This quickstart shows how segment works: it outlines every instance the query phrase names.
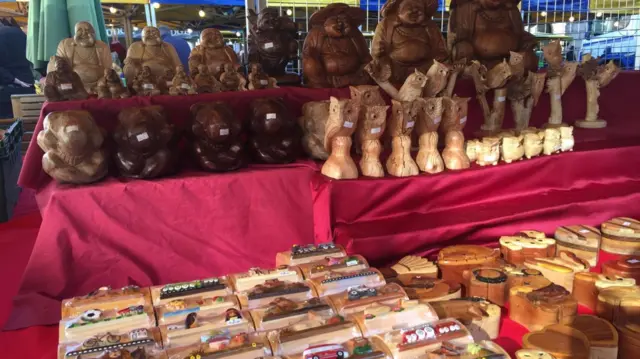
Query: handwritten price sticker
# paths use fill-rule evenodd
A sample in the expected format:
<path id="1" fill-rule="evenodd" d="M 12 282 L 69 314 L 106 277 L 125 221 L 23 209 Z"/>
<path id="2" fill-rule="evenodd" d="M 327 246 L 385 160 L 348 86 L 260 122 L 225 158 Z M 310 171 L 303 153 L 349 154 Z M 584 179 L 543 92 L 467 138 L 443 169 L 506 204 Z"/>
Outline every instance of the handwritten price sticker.
<path id="1" fill-rule="evenodd" d="M 222 137 L 223 136 L 229 135 L 229 129 L 227 128 L 223 129 L 220 129 L 219 133 Z"/>
<path id="2" fill-rule="evenodd" d="M 140 142 L 149 139 L 149 136 L 147 132 L 144 132 L 136 136 L 137 141 Z"/>
<path id="3" fill-rule="evenodd" d="M 465 117 L 461 118 L 460 120 L 460 124 L 462 124 L 466 123 L 467 119 L 466 115 Z"/>
<path id="4" fill-rule="evenodd" d="M 441 121 L 441 117 L 438 117 L 434 119 L 434 124 L 439 124 Z"/>
<path id="5" fill-rule="evenodd" d="M 376 134 L 381 132 L 381 128 L 379 127 L 375 127 L 377 128 L 372 128 L 370 132 L 372 133 L 370 134 Z"/>
<path id="6" fill-rule="evenodd" d="M 61 90 L 69 90 L 73 89 L 73 88 L 72 84 L 68 83 L 63 83 L 65 84 L 61 84 L 60 87 Z"/>
<path id="7" fill-rule="evenodd" d="M 506 98 L 503 96 L 499 96 L 497 99 L 498 102 L 505 102 Z"/>
<path id="8" fill-rule="evenodd" d="M 353 122 L 347 121 L 345 121 L 343 126 L 346 128 L 352 128 L 353 126 Z"/>
<path id="9" fill-rule="evenodd" d="M 266 119 L 276 119 L 276 114 L 274 113 L 269 113 L 266 115 Z"/>
<path id="10" fill-rule="evenodd" d="M 266 49 L 273 48 L 274 46 L 272 42 L 268 42 L 270 43 L 265 43 L 264 48 Z"/>
<path id="11" fill-rule="evenodd" d="M 268 80 L 261 80 L 259 81 L 261 85 L 268 85 Z"/>

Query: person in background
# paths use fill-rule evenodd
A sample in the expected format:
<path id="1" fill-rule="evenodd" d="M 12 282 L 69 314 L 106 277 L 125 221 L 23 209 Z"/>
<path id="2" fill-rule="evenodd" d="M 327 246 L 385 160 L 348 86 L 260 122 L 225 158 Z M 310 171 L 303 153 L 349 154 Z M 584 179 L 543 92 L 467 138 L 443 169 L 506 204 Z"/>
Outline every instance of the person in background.
<path id="1" fill-rule="evenodd" d="M 13 18 L 8 19 L 4 18 L 0 20 L 0 119 L 13 118 L 13 114 L 11 104 L 11 95 L 16 94 L 25 94 L 36 93 L 33 85 L 34 79 L 32 71 L 32 64 L 26 59 L 26 44 L 27 38 L 25 34 Z"/>
<path id="2" fill-rule="evenodd" d="M 186 40 L 181 38 L 172 36 L 170 29 L 166 26 L 160 26 L 159 28 L 162 40 L 167 43 L 173 45 L 177 52 L 181 62 L 188 75 L 189 69 L 188 60 L 191 52 L 191 48 Z"/>
<path id="3" fill-rule="evenodd" d="M 576 60 L 575 51 L 574 45 L 570 45 L 566 54 L 566 60 L 569 61 L 574 61 Z"/>

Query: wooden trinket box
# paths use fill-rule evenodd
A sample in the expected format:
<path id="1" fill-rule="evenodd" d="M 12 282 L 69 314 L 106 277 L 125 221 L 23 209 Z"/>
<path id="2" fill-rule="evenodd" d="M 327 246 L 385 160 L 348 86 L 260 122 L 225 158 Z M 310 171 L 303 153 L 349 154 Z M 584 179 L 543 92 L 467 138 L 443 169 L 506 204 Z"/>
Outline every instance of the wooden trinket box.
<path id="1" fill-rule="evenodd" d="M 279 281 L 293 283 L 304 281 L 302 273 L 298 267 L 279 266 L 275 269 L 270 269 L 252 268 L 246 273 L 233 274 L 228 277 L 234 289 L 235 293 L 245 292 L 259 285 L 263 285 L 268 281 L 278 280 Z"/>
<path id="2" fill-rule="evenodd" d="M 126 331 L 112 332 L 105 334 L 99 334 L 82 341 L 62 343 L 58 346 L 58 359 L 96 359 L 111 358 L 110 354 L 117 350 L 122 354 L 117 358 L 167 359 L 166 353 L 162 349 L 162 340 L 160 332 L 157 328 L 151 328 L 149 329 L 135 329 Z"/>
<path id="3" fill-rule="evenodd" d="M 598 302 L 596 306 L 596 314 L 600 317 L 609 321 L 615 324 L 630 321 L 640 321 L 640 287 L 635 286 L 629 287 L 612 287 L 601 290 L 598 295 Z"/>
<path id="4" fill-rule="evenodd" d="M 335 312 L 325 299 L 314 298 L 301 302 L 295 302 L 291 300 L 282 298 L 277 298 L 266 307 L 256 309 L 251 312 L 254 321 L 254 325 L 257 331 L 271 331 L 286 328 L 293 325 L 302 323 L 306 326 L 312 327 L 314 323 L 318 326 L 324 325 L 331 318 L 335 316 Z"/>
<path id="5" fill-rule="evenodd" d="M 329 302 L 337 313 L 343 316 L 363 311 L 368 308 L 380 304 L 387 304 L 393 306 L 397 305 L 403 300 L 409 300 L 408 296 L 400 285 L 394 283 L 390 283 L 383 286 L 377 287 L 358 286 L 350 287 L 348 291 L 341 292 L 327 297 Z"/>
<path id="6" fill-rule="evenodd" d="M 295 245 L 288 251 L 276 253 L 276 266 L 296 266 L 302 264 L 311 263 L 323 260 L 326 258 L 339 258 L 347 256 L 345 249 L 340 245 L 329 242 L 329 243 L 301 245 Z"/>
<path id="7" fill-rule="evenodd" d="M 278 298 L 282 298 L 291 300 L 295 302 L 301 302 L 318 296 L 310 282 L 287 282 L 276 279 L 265 281 L 265 284 L 260 284 L 244 292 L 240 292 L 237 294 L 240 305 L 242 309 L 255 309 L 269 305 L 272 301 Z"/>
<path id="8" fill-rule="evenodd" d="M 192 281 L 188 282 L 174 283 L 161 286 L 155 286 L 150 288 L 153 305 L 158 306 L 165 304 L 176 299 L 197 298 L 227 296 L 233 292 L 229 285 L 226 277 L 215 277 L 205 279 Z"/>
<path id="9" fill-rule="evenodd" d="M 525 233 L 532 233 L 530 230 L 518 236 L 504 236 L 499 239 L 501 253 L 504 259 L 509 263 L 515 265 L 522 265 L 526 259 L 543 258 L 555 256 L 556 248 L 556 241 L 553 239 L 544 237 L 544 232 L 542 238 L 531 237 L 527 237 Z"/>
<path id="10" fill-rule="evenodd" d="M 198 313 L 189 314 L 183 322 L 164 325 L 159 326 L 162 334 L 163 344 L 165 348 L 183 347 L 197 344 L 201 342 L 201 338 L 215 332 L 223 332 L 232 335 L 243 333 L 250 333 L 255 331 L 252 318 L 249 312 L 231 308 L 226 311 L 226 313 L 217 315 L 202 315 Z"/>
<path id="11" fill-rule="evenodd" d="M 428 358 L 429 353 L 434 352 L 442 348 L 446 344 L 456 346 L 465 346 L 474 343 L 473 337 L 464 325 L 455 319 L 445 319 L 427 324 L 392 331 L 380 336 L 394 359 Z"/>
<path id="12" fill-rule="evenodd" d="M 478 297 L 486 299 L 491 302 L 500 306 L 504 306 L 507 294 L 506 288 L 507 284 L 507 274 L 502 270 L 494 268 L 474 268 L 476 269 L 466 270 L 463 273 L 465 291 L 465 295 L 469 297 Z"/>
<path id="13" fill-rule="evenodd" d="M 329 257 L 315 262 L 302 264 L 298 266 L 306 279 L 310 279 L 324 276 L 329 272 L 348 272 L 365 269 L 369 268 L 369 264 L 364 257 L 357 255 L 352 256 L 340 257 Z"/>
<path id="14" fill-rule="evenodd" d="M 227 295 L 229 296 L 207 297 L 196 297 L 190 296 L 183 299 L 174 299 L 163 304 L 155 307 L 155 311 L 157 319 L 159 325 L 181 323 L 192 313 L 198 313 L 198 315 L 216 315 L 225 313 L 229 309 L 239 309 L 240 305 L 235 295 Z"/>
<path id="15" fill-rule="evenodd" d="M 510 357 L 506 351 L 497 344 L 491 341 L 481 341 L 473 344 L 457 346 L 450 343 L 443 343 L 442 347 L 435 351 L 428 353 L 427 359 L 478 359 L 495 358 L 510 359 Z"/>
<path id="16" fill-rule="evenodd" d="M 215 358 L 236 359 L 252 359 L 271 356 L 273 353 L 269 343 L 264 335 L 253 333 L 243 333 L 232 335 L 226 333 L 215 332 L 202 336 L 202 343 L 187 346 L 170 348 L 166 350 L 167 356 L 171 359 L 175 358 L 184 359 L 198 358 L 205 359 Z"/>
<path id="17" fill-rule="evenodd" d="M 275 355 L 286 357 L 297 357 L 310 347 L 332 344 L 344 343 L 352 339 L 362 337 L 360 330 L 354 322 L 350 321 L 346 321 L 341 317 L 335 317 L 327 324 L 322 326 L 303 329 L 301 330 L 290 330 L 270 333 L 269 338 Z"/>
<path id="18" fill-rule="evenodd" d="M 463 323 L 472 335 L 475 341 L 494 339 L 498 338 L 500 325 L 501 311 L 500 307 L 481 298 L 460 298 L 460 299 L 432 302 L 429 303 L 437 314 L 439 318 L 453 318 Z"/>
<path id="19" fill-rule="evenodd" d="M 405 278 L 402 282 L 398 281 L 393 281 L 402 285 L 409 298 L 413 300 L 419 300 L 422 302 L 427 302 L 441 300 L 446 300 L 461 297 L 461 292 L 462 286 L 458 283 L 450 281 L 446 281 L 429 277 L 415 276 L 409 278 Z"/>
<path id="20" fill-rule="evenodd" d="M 564 251 L 568 251 L 573 253 L 580 258 L 588 262 L 591 267 L 597 266 L 598 254 L 600 248 L 601 234 L 599 230 L 593 227 L 584 225 L 574 225 L 572 226 L 563 226 L 558 228 L 555 233 L 556 245 L 557 252 Z"/>
<path id="21" fill-rule="evenodd" d="M 401 282 L 408 281 L 412 278 L 418 276 L 426 278 L 437 278 L 438 274 L 438 267 L 432 262 L 422 257 L 409 255 L 403 258 L 391 267 L 379 269 L 387 281 L 395 280 Z"/>
<path id="22" fill-rule="evenodd" d="M 151 298 L 149 288 L 140 288 L 136 286 L 130 286 L 117 289 L 112 289 L 109 287 L 102 287 L 93 292 L 86 295 L 63 300 L 61 307 L 61 316 L 62 320 L 74 318 L 89 310 L 109 310 L 114 309 L 118 310 L 131 307 L 144 306 L 151 306 Z"/>
<path id="23" fill-rule="evenodd" d="M 359 327 L 365 337 L 382 334 L 395 329 L 411 327 L 432 322 L 438 320 L 438 316 L 430 305 L 413 300 L 404 300 L 393 304 L 383 303 L 376 304 L 367 308 L 363 311 L 353 314 L 349 318 L 358 324 Z"/>
<path id="24" fill-rule="evenodd" d="M 584 260 L 576 256 L 573 252 L 561 251 L 558 257 L 550 258 L 543 258 L 528 260 L 525 261 L 525 267 L 540 271 L 544 277 L 548 279 L 554 283 L 563 287 L 569 291 L 573 291 L 573 283 L 576 273 L 581 272 L 585 272 L 589 270 L 589 264 Z"/>
<path id="25" fill-rule="evenodd" d="M 507 286 L 506 291 L 507 301 L 511 289 L 517 287 L 531 287 L 535 289 L 541 288 L 550 285 L 552 282 L 543 276 L 539 270 L 527 268 L 509 267 L 505 267 L 504 269 L 507 275 Z"/>
<path id="26" fill-rule="evenodd" d="M 591 315 L 578 315 L 569 326 L 585 334 L 589 340 L 591 353 L 590 358 L 595 359 L 618 359 L 618 333 L 614 326 L 607 320 Z"/>
<path id="27" fill-rule="evenodd" d="M 619 333 L 618 354 L 618 359 L 629 358 L 636 358 L 640 350 L 640 322 L 629 322 L 622 324 L 616 324 L 615 326 Z"/>
<path id="28" fill-rule="evenodd" d="M 523 350 L 518 350 L 515 354 L 515 359 L 556 359 L 556 358 L 547 352 L 539 350 L 531 349 L 521 349 Z"/>
<path id="29" fill-rule="evenodd" d="M 630 278 L 634 279 L 638 283 L 640 283 L 640 256 L 632 256 L 624 258 L 604 262 L 602 266 L 602 273 L 606 275 L 615 275 L 626 278 Z"/>
<path id="30" fill-rule="evenodd" d="M 496 263 L 500 255 L 499 250 L 475 245 L 457 245 L 444 248 L 439 252 L 437 262 L 442 274 L 442 279 L 453 281 L 459 283 L 464 283 L 463 272 L 466 270 L 481 267 L 490 267 Z"/>
<path id="31" fill-rule="evenodd" d="M 602 237 L 601 250 L 611 253 L 625 255 L 640 255 L 640 221 L 626 217 L 617 217 L 605 222 L 601 224 Z"/>
<path id="32" fill-rule="evenodd" d="M 385 285 L 386 283 L 380 271 L 374 268 L 370 268 L 351 272 L 328 272 L 325 276 L 312 279 L 311 282 L 319 297 L 322 297 L 340 293 L 347 290 L 352 287 L 365 286 L 369 288 L 376 288 Z"/>
<path id="33" fill-rule="evenodd" d="M 612 275 L 607 276 L 599 273 L 587 272 L 582 272 L 575 275 L 572 294 L 579 304 L 583 305 L 592 310 L 595 310 L 598 300 L 598 295 L 601 289 L 620 286 L 624 287 L 635 286 L 636 283 L 634 279 L 628 278 L 623 278 L 618 276 Z"/>
<path id="34" fill-rule="evenodd" d="M 585 334 L 578 330 L 568 326 L 560 324 L 551 325 L 543 329 L 526 334 L 523 338 L 523 348 L 538 350 L 549 353 L 556 359 L 590 359 L 591 350 L 589 340 Z"/>
<path id="35" fill-rule="evenodd" d="M 511 319 L 531 330 L 539 330 L 549 325 L 556 324 L 567 324 L 572 322 L 576 315 L 578 304 L 568 291 L 562 287 L 552 283 L 551 285 L 538 289 L 532 290 L 532 288 L 518 287 L 512 288 L 510 295 L 510 309 L 509 314 Z"/>

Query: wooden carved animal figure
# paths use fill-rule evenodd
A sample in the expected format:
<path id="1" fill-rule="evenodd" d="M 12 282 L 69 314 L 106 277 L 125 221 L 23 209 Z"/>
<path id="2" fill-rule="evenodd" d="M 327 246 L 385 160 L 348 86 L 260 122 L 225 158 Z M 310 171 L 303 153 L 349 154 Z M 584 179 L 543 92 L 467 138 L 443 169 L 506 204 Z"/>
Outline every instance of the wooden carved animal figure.
<path id="1" fill-rule="evenodd" d="M 425 74 L 416 69 L 407 77 L 399 91 L 389 82 L 390 70 L 388 65 L 377 64 L 374 60 L 365 67 L 365 68 L 380 87 L 393 99 L 400 101 L 412 101 L 421 96 L 428 79 Z"/>
<path id="2" fill-rule="evenodd" d="M 444 171 L 444 163 L 438 149 L 438 129 L 441 122 L 443 107 L 443 98 L 439 97 L 417 99 L 416 101 L 423 104 L 419 110 L 416 128 L 419 138 L 419 151 L 416 158 L 417 164 L 421 171 L 429 173 L 438 173 Z"/>
<path id="3" fill-rule="evenodd" d="M 170 89 L 172 86 L 172 81 L 176 74 L 175 70 L 171 68 L 167 68 L 164 73 L 164 75 L 161 80 L 160 83 L 162 94 L 169 94 Z"/>
<path id="4" fill-rule="evenodd" d="M 463 98 L 455 96 L 451 98 L 443 98 L 443 111 L 441 129 L 441 133 L 446 133 L 453 130 L 462 131 L 466 123 L 467 119 L 468 103 L 471 98 Z"/>
<path id="5" fill-rule="evenodd" d="M 326 160 L 329 155 L 324 146 L 325 129 L 329 113 L 330 104 L 329 101 L 312 101 L 304 104 L 302 108 L 302 117 L 299 118 L 298 122 L 303 131 L 302 144 L 304 150 L 311 158 L 322 160 Z"/>
<path id="6" fill-rule="evenodd" d="M 544 131 L 543 154 L 548 155 L 559 152 L 561 149 L 561 139 L 560 130 L 556 128 L 548 128 Z"/>
<path id="7" fill-rule="evenodd" d="M 100 99 L 107 98 L 105 99 L 118 98 L 126 98 L 130 97 L 130 93 L 123 84 L 118 75 L 116 71 L 112 69 L 107 69 L 109 70 L 105 70 L 104 75 L 97 83 L 97 90 L 98 98 Z"/>
<path id="8" fill-rule="evenodd" d="M 442 155 L 446 168 L 450 170 L 458 170 L 468 168 L 470 167 L 470 163 L 464 148 L 464 136 L 462 132 L 453 130 L 446 133 L 445 138 L 445 148 L 442 153 Z"/>
<path id="9" fill-rule="evenodd" d="M 361 106 L 384 106 L 385 102 L 380 93 L 378 86 L 372 85 L 362 85 L 358 86 L 350 86 L 350 91 L 351 99 L 355 99 L 361 103 Z M 361 112 L 361 117 L 363 114 Z"/>
<path id="10" fill-rule="evenodd" d="M 386 121 L 388 106 L 373 106 L 361 106 L 361 113 L 364 113 L 359 121 L 357 137 L 361 146 L 362 156 L 360 163 L 360 167 L 363 175 L 370 177 L 384 177 L 384 170 L 379 158 L 380 154 L 382 150 L 382 146 L 379 140 L 384 133 Z"/>
<path id="11" fill-rule="evenodd" d="M 539 156 L 542 152 L 543 148 L 544 131 L 537 131 L 532 133 L 524 133 L 524 143 L 525 157 L 528 159 Z"/>
<path id="12" fill-rule="evenodd" d="M 336 179 L 354 179 L 358 177 L 358 172 L 357 167 L 350 155 L 352 143 L 351 137 L 357 127 L 360 108 L 360 103 L 356 100 L 340 100 L 331 96 L 329 116 L 326 124 L 324 142 L 325 150 L 331 154 L 324 164 L 321 171 L 326 176 Z"/>
<path id="13" fill-rule="evenodd" d="M 249 144 L 255 159 L 260 162 L 265 163 L 277 164 L 294 162 L 299 156 L 300 152 L 300 130 L 285 104 L 281 99 L 267 98 L 259 98 L 251 101 L 250 108 L 252 114 L 250 118 L 251 129 Z"/>
<path id="14" fill-rule="evenodd" d="M 500 139 L 497 137 L 483 137 L 477 156 L 478 157 L 476 163 L 482 166 L 493 165 L 497 165 L 500 158 Z"/>
<path id="15" fill-rule="evenodd" d="M 451 68 L 447 65 L 436 60 L 434 60 L 433 64 L 429 69 L 426 74 L 428 81 L 423 91 L 423 96 L 428 98 L 437 96 L 444 90 L 448 83 L 447 81 L 449 76 L 451 72 Z"/>
<path id="16" fill-rule="evenodd" d="M 478 157 L 478 153 L 480 152 L 481 142 L 480 140 L 468 140 L 466 143 L 465 148 L 465 152 L 470 162 L 476 162 Z"/>
<path id="17" fill-rule="evenodd" d="M 524 77 L 525 74 L 524 53 L 522 53 L 511 51 L 509 59 L 509 64 L 512 76 L 512 78 L 517 79 Z"/>
<path id="18" fill-rule="evenodd" d="M 551 41 L 550 43 L 543 47 L 543 56 L 546 61 L 551 69 L 556 71 L 560 71 L 563 61 L 561 46 L 559 41 Z"/>
<path id="19" fill-rule="evenodd" d="M 573 127 L 571 126 L 562 126 L 558 129 L 560 130 L 561 146 L 561 150 L 562 152 L 573 151 L 573 149 L 575 142 L 573 134 Z"/>
<path id="20" fill-rule="evenodd" d="M 416 123 L 419 108 L 415 101 L 403 102 L 392 100 L 392 111 L 391 120 L 388 122 L 387 129 L 392 138 L 392 152 L 386 162 L 386 167 L 389 174 L 393 176 L 400 177 L 414 176 L 419 174 L 419 169 L 411 156 L 411 134 Z"/>
<path id="21" fill-rule="evenodd" d="M 610 61 L 603 67 L 599 67 L 597 73 L 596 78 L 598 81 L 600 87 L 604 87 L 608 85 L 613 79 L 615 79 L 620 72 L 620 68 L 612 61 Z"/>
<path id="22" fill-rule="evenodd" d="M 73 71 L 70 65 L 65 58 L 57 56 L 53 58 L 55 70 L 48 73 L 45 81 L 44 94 L 47 100 L 51 102 L 70 100 L 82 100 L 87 98 L 88 94 L 82 81 L 78 74 Z"/>
<path id="23" fill-rule="evenodd" d="M 506 136 L 502 138 L 502 160 L 507 163 L 511 163 L 512 161 L 521 160 L 524 155 L 523 136 Z"/>

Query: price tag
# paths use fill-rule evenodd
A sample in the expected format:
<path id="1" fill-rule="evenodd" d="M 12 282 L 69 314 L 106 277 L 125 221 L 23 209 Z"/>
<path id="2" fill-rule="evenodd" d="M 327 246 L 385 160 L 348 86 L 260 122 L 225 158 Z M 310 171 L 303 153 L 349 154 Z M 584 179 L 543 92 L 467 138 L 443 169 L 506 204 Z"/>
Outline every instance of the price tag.
<path id="1" fill-rule="evenodd" d="M 628 260 L 627 259 L 627 263 L 634 264 L 640 263 L 640 260 L 633 258 Z"/>
<path id="2" fill-rule="evenodd" d="M 353 126 L 353 122 L 347 121 L 345 121 L 343 126 L 346 128 L 352 128 Z"/>
<path id="3" fill-rule="evenodd" d="M 240 150 L 240 146 L 236 145 L 235 145 L 231 147 L 231 150 L 234 152 L 239 152 Z"/>
<path id="4" fill-rule="evenodd" d="M 629 226 L 632 224 L 630 222 L 626 221 L 621 224 L 624 226 Z"/>
<path id="5" fill-rule="evenodd" d="M 219 134 L 222 136 L 229 135 L 229 129 L 227 128 L 223 129 L 220 129 Z"/>
<path id="6" fill-rule="evenodd" d="M 63 90 L 71 90 L 73 89 L 73 85 L 69 83 L 64 83 L 60 85 L 60 89 Z"/>
<path id="7" fill-rule="evenodd" d="M 591 232 L 587 229 L 582 229 L 578 232 L 580 233 L 584 233 L 583 234 Z"/>
<path id="8" fill-rule="evenodd" d="M 503 96 L 499 96 L 497 99 L 498 102 L 503 102 L 505 101 L 505 97 Z"/>
<path id="9" fill-rule="evenodd" d="M 266 119 L 276 119 L 276 114 L 274 113 L 269 113 L 266 115 Z"/>
<path id="10" fill-rule="evenodd" d="M 152 84 L 143 84 L 143 89 L 147 90 L 154 89 L 154 85 Z"/>
<path id="11" fill-rule="evenodd" d="M 460 124 L 462 124 L 466 123 L 467 119 L 466 115 L 465 117 L 461 118 L 460 120 Z"/>
<path id="12" fill-rule="evenodd" d="M 268 80 L 260 80 L 260 84 L 263 85 L 268 85 Z"/>
<path id="13" fill-rule="evenodd" d="M 381 128 L 379 127 L 375 127 L 377 128 L 372 128 L 370 131 L 371 134 L 376 134 L 381 132 Z"/>
<path id="14" fill-rule="evenodd" d="M 181 85 L 182 90 L 183 89 L 187 89 L 187 90 L 191 88 L 192 87 L 188 84 L 185 83 Z"/>
<path id="15" fill-rule="evenodd" d="M 140 142 L 149 139 L 148 133 L 146 132 L 144 132 L 136 136 L 137 141 Z"/>
<path id="16" fill-rule="evenodd" d="M 270 43 L 265 43 L 264 48 L 266 49 L 273 48 L 274 46 L 272 42 L 268 42 Z"/>
<path id="17" fill-rule="evenodd" d="M 66 127 L 65 132 L 69 132 L 78 131 L 79 129 L 80 128 L 76 125 L 73 125 Z"/>
<path id="18" fill-rule="evenodd" d="M 441 117 L 438 117 L 434 119 L 434 124 L 439 124 L 441 121 Z"/>
<path id="19" fill-rule="evenodd" d="M 415 121 L 409 121 L 406 126 L 406 128 L 413 128 L 415 124 Z"/>

